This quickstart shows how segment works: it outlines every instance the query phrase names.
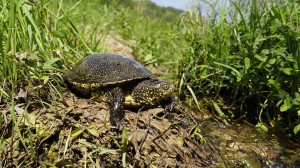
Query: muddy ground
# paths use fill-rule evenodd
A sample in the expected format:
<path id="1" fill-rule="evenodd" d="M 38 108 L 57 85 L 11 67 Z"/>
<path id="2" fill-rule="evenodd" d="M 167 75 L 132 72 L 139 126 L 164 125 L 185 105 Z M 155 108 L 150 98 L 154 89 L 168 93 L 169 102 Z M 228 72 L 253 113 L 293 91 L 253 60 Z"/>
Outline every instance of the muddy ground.
<path id="1" fill-rule="evenodd" d="M 266 138 L 258 134 L 250 126 L 233 127 L 227 128 L 209 119 L 203 120 L 194 118 L 191 111 L 186 110 L 186 113 L 173 113 L 165 112 L 162 108 L 126 110 L 125 118 L 123 127 L 119 128 L 110 125 L 108 108 L 106 104 L 76 97 L 73 93 L 64 88 L 65 101 L 59 98 L 51 102 L 53 108 L 45 108 L 33 103 L 24 114 L 24 118 L 19 123 L 20 133 L 28 146 L 24 147 L 17 132 L 11 133 L 12 122 L 9 108 L 4 108 L 0 111 L 5 114 L 5 118 L 0 128 L 2 134 L 7 142 L 6 146 L 2 143 L 3 152 L 0 153 L 0 167 L 16 167 L 20 166 L 31 167 L 39 167 L 43 165 L 61 167 L 122 167 L 125 163 L 127 167 L 226 167 L 233 166 L 238 167 L 248 165 L 248 167 L 299 167 L 297 152 L 299 153 L 299 146 L 283 146 L 275 145 L 277 137 Z M 16 103 L 17 120 L 25 108 L 25 103 Z M 285 154 L 290 151 L 290 155 Z"/>
<path id="2" fill-rule="evenodd" d="M 157 167 L 211 167 L 216 162 L 212 160 L 208 147 L 200 145 L 203 140 L 199 133 L 199 129 L 195 124 L 192 118 L 186 114 L 166 113 L 162 108 L 131 110 L 126 110 L 124 126 L 120 129 L 110 125 L 109 118 L 109 111 L 105 103 L 99 103 L 79 98 L 67 90 L 65 92 L 65 102 L 60 102 L 59 98 L 56 102 L 52 102 L 53 108 L 37 108 L 31 107 L 29 112 L 25 112 L 24 119 L 21 121 L 19 126 L 21 134 L 26 134 L 24 141 L 28 144 L 32 143 L 32 148 L 28 145 L 26 150 L 22 145 L 18 134 L 7 131 L 1 132 L 13 145 L 7 145 L 1 155 L 0 165 L 7 167 L 16 167 L 28 164 L 32 167 L 38 167 L 43 164 L 48 165 L 72 167 L 89 167 L 93 166 L 98 167 L 122 167 L 122 165 L 137 167 L 147 167 L 154 165 Z M 9 121 L 11 116 L 6 110 L 6 120 Z M 35 157 L 31 158 L 32 154 L 31 149 Z M 32 140 L 27 136 L 31 134 Z M 10 147 L 15 149 L 11 152 Z M 12 126 L 12 122 L 7 125 Z M 15 138 L 11 142 L 11 137 Z"/>

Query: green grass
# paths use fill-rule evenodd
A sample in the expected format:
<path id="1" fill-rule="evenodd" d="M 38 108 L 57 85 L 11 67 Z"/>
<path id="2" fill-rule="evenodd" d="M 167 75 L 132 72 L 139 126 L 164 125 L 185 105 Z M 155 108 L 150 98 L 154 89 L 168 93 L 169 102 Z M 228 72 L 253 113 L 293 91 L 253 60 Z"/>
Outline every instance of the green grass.
<path id="1" fill-rule="evenodd" d="M 32 150 L 37 147 L 33 143 L 40 139 L 38 128 L 35 129 L 34 137 L 31 129 L 32 125 L 30 121 L 35 122 L 27 112 L 28 107 L 33 103 L 37 103 L 46 107 L 56 108 L 51 104 L 51 100 L 55 100 L 55 96 L 63 98 L 62 92 L 60 86 L 56 87 L 49 82 L 51 78 L 55 80 L 55 76 L 60 76 L 64 70 L 79 59 L 86 55 L 103 50 L 97 41 L 85 41 L 84 37 L 71 20 L 72 10 L 79 4 L 73 4 L 72 8 L 64 8 L 62 1 L 25 1 L 4 0 L 0 2 L 0 18 L 1 22 L 0 29 L 0 51 L 1 55 L 0 64 L 0 82 L 1 86 L 0 103 L 2 112 L 0 119 L 0 143 L 1 145 L 0 152 L 2 156 L 4 151 L 10 149 L 9 156 L 4 157 L 11 158 L 18 151 L 30 151 L 30 159 L 23 163 L 30 165 L 34 162 L 28 162 L 36 159 L 35 151 Z M 16 107 L 21 104 L 14 99 L 22 90 L 26 93 L 21 95 L 27 105 L 23 108 Z M 4 137 L 8 132 L 12 133 L 11 137 L 18 137 L 8 141 Z M 16 165 L 11 159 L 8 159 L 6 164 L 11 166 Z M 6 108 L 9 112 L 11 117 L 9 118 L 5 114 Z M 19 142 L 21 144 L 20 149 L 17 147 Z M 27 128 L 24 133 L 24 127 Z"/>
<path id="2" fill-rule="evenodd" d="M 88 3 L 83 2 L 75 9 L 77 13 L 81 13 L 81 16 L 76 18 L 74 21 L 82 26 L 83 28 L 89 25 L 99 25 L 99 30 L 103 35 L 110 34 L 117 34 L 122 36 L 126 40 L 135 40 L 136 44 L 133 50 L 133 53 L 139 61 L 150 68 L 153 67 L 163 67 L 162 66 L 172 67 L 176 66 L 177 59 L 181 57 L 181 52 L 187 43 L 181 39 L 185 38 L 181 32 L 181 28 L 179 25 L 179 11 L 175 11 L 178 13 L 173 14 L 172 10 L 162 9 L 159 7 L 154 8 L 152 3 L 148 2 L 134 2 L 130 0 L 126 0 L 121 3 L 118 1 L 107 1 L 103 0 L 101 1 L 91 1 Z M 177 14 L 173 19 L 167 19 L 170 15 L 174 15 Z M 162 15 L 158 15 L 165 10 L 169 11 Z M 69 1 L 71 5 L 76 1 Z M 88 8 L 90 10 L 81 10 L 84 8 Z"/>
<path id="3" fill-rule="evenodd" d="M 168 61 L 167 65 L 175 64 L 176 57 L 180 52 L 180 48 L 173 46 L 182 43 L 178 40 L 174 41 L 173 37 L 179 38 L 178 29 L 172 20 L 165 18 L 169 23 L 165 23 L 158 18 L 153 20 L 139 9 L 135 8 L 136 3 L 128 0 L 119 5 L 119 1 L 93 1 L 88 3 L 84 1 L 61 1 L 57 0 L 47 1 L 23 1 L 5 0 L 0 2 L 0 51 L 1 55 L 0 64 L 0 111 L 8 111 L 10 115 L 0 114 L 0 155 L 6 158 L 12 158 L 20 152 L 22 157 L 26 158 L 22 164 L 29 166 L 40 165 L 47 166 L 54 166 L 36 153 L 38 149 L 37 143 L 46 139 L 49 133 L 39 127 L 35 120 L 37 116 L 31 114 L 28 108 L 43 106 L 47 109 L 57 111 L 56 101 L 58 96 L 64 102 L 62 88 L 58 83 L 53 85 L 59 78 L 63 72 L 80 59 L 87 55 L 105 52 L 105 43 L 100 42 L 108 33 L 121 35 L 125 39 L 133 39 L 137 41 L 137 46 L 134 51 L 140 61 L 150 66 L 158 66 Z M 17 165 L 19 160 L 5 159 L 8 161 L 0 163 L 9 166 Z M 70 140 L 70 135 L 63 146 L 63 153 L 67 152 Z M 19 108 L 20 98 L 24 99 L 26 107 Z M 48 151 L 49 158 L 55 157 L 51 147 Z M 29 151 L 29 157 L 22 156 L 24 151 Z M 9 131 L 14 138 L 7 138 Z M 22 97 L 14 99 L 17 95 Z"/>
<path id="4" fill-rule="evenodd" d="M 11 115 L 9 119 L 5 113 L 0 114 L 0 155 L 7 149 L 10 157 L 19 150 L 29 151 L 27 159 L 24 163 L 29 166 L 35 165 L 54 166 L 36 155 L 36 142 L 42 140 L 47 132 L 36 127 L 35 116 L 29 114 L 29 106 L 36 104 L 57 110 L 55 105 L 56 97 L 64 98 L 61 85 L 54 86 L 51 80 L 57 80 L 63 72 L 80 59 L 87 55 L 105 52 L 105 43 L 100 42 L 107 34 L 120 35 L 126 40 L 135 40 L 136 44 L 133 51 L 138 60 L 149 67 L 158 67 L 164 78 L 169 78 L 178 84 L 178 93 L 180 98 L 191 106 L 195 104 L 198 109 L 212 113 L 220 120 L 229 125 L 232 121 L 245 120 L 255 124 L 258 129 L 266 130 L 273 127 L 277 130 L 281 130 L 299 135 L 300 123 L 299 57 L 300 53 L 300 6 L 298 1 L 287 1 L 279 2 L 270 0 L 266 1 L 226 1 L 230 8 L 220 7 L 215 4 L 211 4 L 212 10 L 207 18 L 196 8 L 192 8 L 179 21 L 179 11 L 154 6 L 148 2 L 144 4 L 129 0 L 119 1 L 96 0 L 87 2 L 74 0 L 64 1 L 55 0 L 49 1 L 26 1 L 2 0 L 0 4 L 0 85 L 0 110 L 5 111 Z M 70 140 L 84 131 L 77 128 L 68 138 L 62 152 L 66 153 Z M 122 145 L 123 157 L 123 164 L 126 165 L 127 150 L 127 140 L 124 132 Z M 26 106 L 20 111 L 16 97 L 22 90 L 26 93 L 20 96 L 24 98 Z M 89 159 L 92 153 L 99 151 L 116 152 L 102 147 L 94 147 L 95 151 L 88 154 Z M 6 139 L 6 130 L 11 130 L 13 139 Z M 93 135 L 93 129 L 86 129 Z M 15 164 L 11 162 L 6 165 Z"/>
<path id="5" fill-rule="evenodd" d="M 70 11 L 65 10 L 62 3 L 59 1 L 54 1 L 46 3 L 40 2 L 33 2 L 26 3 L 22 1 L 18 2 L 12 1 L 2 1 L 1 4 L 1 41 L 0 47 L 1 57 L 1 82 L 3 86 L 1 89 L 2 102 L 8 102 L 11 97 L 19 88 L 20 83 L 33 87 L 34 92 L 44 86 L 52 75 L 56 72 L 59 72 L 71 63 L 75 62 L 79 58 L 81 58 L 85 55 L 93 53 L 91 48 L 93 44 L 87 45 L 80 33 L 76 28 L 69 17 Z M 56 6 L 55 10 L 51 10 L 55 8 L 48 8 L 52 5 Z M 73 6 L 76 7 L 77 3 Z"/>
<path id="6" fill-rule="evenodd" d="M 300 101 L 299 78 L 300 33 L 299 29 L 300 17 L 300 6 L 298 1 L 289 1 L 279 2 L 270 0 L 266 1 L 258 1 L 245 2 L 235 1 L 226 1 L 230 8 L 221 7 L 216 4 L 209 4 L 212 8 L 211 12 L 208 17 L 204 19 L 201 12 L 191 8 L 189 15 L 185 20 L 186 39 L 190 46 L 187 53 L 180 62 L 179 67 L 178 80 L 182 80 L 180 89 L 182 97 L 192 100 L 193 94 L 197 95 L 198 100 L 201 107 L 210 111 L 216 111 L 215 115 L 224 121 L 244 119 L 257 124 L 257 128 L 263 126 L 264 130 L 269 126 L 278 126 L 276 129 L 284 128 L 295 129 L 295 133 L 299 130 L 300 118 Z M 192 92 L 187 89 L 190 85 Z"/>

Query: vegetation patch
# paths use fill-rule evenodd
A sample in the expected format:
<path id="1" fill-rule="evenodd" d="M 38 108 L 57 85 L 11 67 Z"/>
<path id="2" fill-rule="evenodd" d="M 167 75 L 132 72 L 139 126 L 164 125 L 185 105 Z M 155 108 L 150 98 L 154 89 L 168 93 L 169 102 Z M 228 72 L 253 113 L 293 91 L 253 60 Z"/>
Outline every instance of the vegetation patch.
<path id="1" fill-rule="evenodd" d="M 61 1 L 57 0 L 48 1 L 26 0 L 1 0 L 0 5 L 0 162 L 1 167 L 48 167 L 72 166 L 77 167 L 124 167 L 128 166 L 151 167 L 175 166 L 208 167 L 233 165 L 240 166 L 255 164 L 254 158 L 249 158 L 243 163 L 235 156 L 248 154 L 248 149 L 255 149 L 253 155 L 256 159 L 257 152 L 268 151 L 262 158 L 266 159 L 284 157 L 280 152 L 285 151 L 293 155 L 288 157 L 297 168 L 299 157 L 298 144 L 284 148 L 277 142 L 277 137 L 272 136 L 270 141 L 278 148 L 243 146 L 241 142 L 232 142 L 241 135 L 240 131 L 226 131 L 222 125 L 239 125 L 237 121 L 243 121 L 261 131 L 282 131 L 295 141 L 299 142 L 300 129 L 299 56 L 300 52 L 299 15 L 300 8 L 299 1 L 225 1 L 224 6 L 220 7 L 215 3 L 207 5 L 211 7 L 211 12 L 207 17 L 202 13 L 201 6 L 191 7 L 189 12 L 179 15 L 182 11 L 154 6 L 151 2 L 139 2 L 128 0 Z M 107 106 L 103 104 L 77 98 L 64 88 L 61 75 L 83 57 L 97 53 L 114 52 L 120 54 L 118 50 L 111 50 L 118 40 L 109 43 L 102 40 L 111 37 L 121 40 L 125 46 L 134 48 L 127 52 L 162 78 L 172 79 L 178 87 L 178 96 L 184 103 L 194 108 L 193 115 L 188 109 L 186 114 L 166 114 L 159 108 L 126 111 L 126 124 L 122 129 L 110 126 Z M 208 130 L 213 135 L 205 135 L 203 121 L 194 119 L 203 116 L 199 111 L 205 112 L 206 117 L 210 112 L 218 122 Z M 135 44 L 125 44 L 127 40 L 133 40 Z M 239 153 L 228 153 L 240 149 Z M 214 130 L 221 127 L 221 131 Z"/>
<path id="2" fill-rule="evenodd" d="M 299 62 L 300 51 L 299 12 L 300 7 L 299 2 L 295 1 L 226 1 L 222 7 L 215 3 L 205 4 L 211 7 L 211 13 L 205 17 L 201 10 L 201 6 L 198 8 L 191 8 L 188 15 L 184 19 L 184 23 L 186 34 L 185 39 L 190 42 L 186 51 L 178 65 L 179 67 L 178 80 L 180 80 L 180 85 L 179 93 L 183 99 L 188 98 L 189 103 L 195 102 L 201 110 L 213 112 L 215 117 L 226 124 L 230 121 L 246 120 L 255 124 L 257 129 L 267 131 L 269 127 L 299 135 L 300 119 Z"/>

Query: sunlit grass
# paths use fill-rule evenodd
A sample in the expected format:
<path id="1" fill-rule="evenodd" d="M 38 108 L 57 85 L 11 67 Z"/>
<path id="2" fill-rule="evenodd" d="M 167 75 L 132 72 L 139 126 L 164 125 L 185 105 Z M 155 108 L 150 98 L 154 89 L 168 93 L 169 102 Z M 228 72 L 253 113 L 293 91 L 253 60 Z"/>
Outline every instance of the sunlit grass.
<path id="1" fill-rule="evenodd" d="M 78 13 L 82 13 L 82 17 L 75 18 L 75 21 L 83 24 L 84 25 L 99 25 L 100 32 L 103 32 L 104 35 L 108 33 L 114 35 L 121 35 L 124 40 L 133 40 L 136 42 L 133 46 L 133 55 L 142 63 L 150 68 L 152 67 L 175 67 L 178 60 L 181 56 L 182 51 L 186 45 L 183 34 L 181 32 L 180 21 L 180 17 L 173 18 L 172 22 L 165 22 L 163 18 L 151 18 L 147 13 L 147 7 L 143 13 L 142 6 L 148 3 L 139 2 L 137 8 L 136 3 L 129 1 L 123 1 L 121 6 L 117 1 L 104 1 L 91 1 L 88 3 L 81 3 L 79 8 L 75 9 Z M 170 72 L 168 74 L 173 73 L 167 68 L 165 70 Z M 82 10 L 82 8 L 89 8 L 89 10 Z M 157 10 L 161 9 L 154 8 L 153 10 Z M 176 71 L 176 68 L 173 70 Z"/>
<path id="2" fill-rule="evenodd" d="M 10 149 L 6 157 L 13 157 L 14 153 L 24 150 L 30 153 L 30 160 L 32 161 L 37 157 L 34 150 L 36 141 L 40 138 L 35 133 L 33 134 L 31 128 L 37 125 L 30 123 L 30 116 L 26 109 L 33 103 L 38 104 L 55 109 L 55 105 L 51 104 L 51 99 L 55 104 L 56 96 L 64 98 L 61 87 L 58 81 L 57 86 L 50 82 L 52 80 L 57 81 L 56 76 L 61 76 L 61 72 L 68 68 L 70 64 L 75 62 L 86 55 L 96 52 L 103 51 L 98 40 L 94 39 L 87 43 L 82 35 L 70 18 L 72 11 L 79 3 L 75 3 L 70 9 L 66 10 L 62 1 L 51 1 L 47 2 L 39 1 L 23 1 L 5 0 L 0 2 L 0 6 L 1 10 L 0 15 L 1 24 L 0 31 L 0 51 L 1 55 L 0 64 L 0 82 L 1 86 L 0 103 L 2 109 L 8 109 L 9 113 L 11 117 L 8 117 L 3 113 L 0 120 L 0 154 L 4 157 L 4 149 Z M 20 93 L 26 104 L 25 106 L 19 103 L 17 97 Z M 14 160 L 8 159 L 6 165 L 15 166 Z M 8 134 L 6 130 L 10 130 L 12 134 L 11 138 L 7 139 L 4 136 Z M 26 162 L 28 167 L 34 162 Z M 21 145 L 19 150 L 17 147 L 18 141 Z M 96 31 L 97 27 L 93 27 L 91 31 Z M 21 91 L 25 92 L 24 95 Z"/>
<path id="3" fill-rule="evenodd" d="M 0 130 L 9 130 L 18 136 L 12 136 L 8 139 L 4 139 L 7 135 L 7 131 L 0 131 L 0 152 L 1 156 L 13 158 L 13 155 L 23 150 L 29 151 L 30 157 L 29 161 L 25 159 L 23 165 L 30 166 L 38 164 L 45 166 L 53 166 L 53 164 L 47 162 L 42 159 L 38 159 L 36 142 L 46 139 L 48 132 L 39 128 L 39 123 L 31 122 L 37 117 L 27 112 L 27 108 L 32 105 L 36 108 L 36 105 L 43 106 L 57 112 L 56 100 L 58 96 L 64 103 L 64 95 L 60 80 L 62 80 L 62 73 L 80 59 L 87 55 L 105 52 L 105 44 L 103 40 L 108 33 L 121 35 L 125 40 L 132 39 L 138 41 L 134 53 L 140 61 L 148 65 L 157 67 L 167 61 L 169 65 L 175 63 L 180 51 L 180 47 L 173 47 L 182 43 L 178 40 L 174 40 L 178 34 L 175 25 L 151 21 L 150 17 L 145 15 L 139 15 L 139 11 L 134 8 L 135 2 L 131 1 L 126 1 L 121 5 L 116 1 L 95 1 L 88 3 L 82 3 L 82 1 L 61 1 L 57 0 L 49 1 L 21 1 L 5 0 L 0 2 L 1 13 L 0 46 L 1 59 L 0 62 L 0 82 L 1 86 L 0 105 L 3 110 L 8 109 L 11 117 L 2 114 L 0 118 Z M 70 135 L 63 146 L 63 154 L 67 152 L 71 139 Z M 126 143 L 124 142 L 122 147 L 124 151 L 123 158 L 123 164 L 126 164 Z M 84 130 L 74 130 L 72 133 L 72 140 L 75 134 L 80 135 Z M 17 165 L 9 158 L 5 165 L 10 166 Z M 52 149 L 48 149 L 48 155 L 51 156 Z M 96 133 L 91 129 L 87 129 L 91 134 Z M 19 141 L 22 147 L 16 145 Z M 26 103 L 19 103 L 20 99 Z M 16 99 L 17 95 L 22 97 Z M 8 128 L 12 122 L 12 127 Z M 7 152 L 7 148 L 12 150 Z"/>
<path id="4" fill-rule="evenodd" d="M 23 165 L 30 166 L 37 163 L 44 166 L 55 166 L 38 157 L 36 143 L 44 140 L 48 130 L 41 130 L 35 122 L 36 117 L 27 112 L 29 106 L 36 104 L 52 109 L 57 112 L 56 102 L 58 97 L 64 102 L 63 88 L 60 82 L 63 72 L 84 56 L 96 53 L 105 53 L 105 45 L 103 40 L 107 34 L 119 34 L 126 40 L 136 40 L 133 53 L 138 60 L 149 67 L 160 67 L 160 74 L 172 77 L 172 73 L 176 74 L 177 79 L 173 79 L 179 86 L 178 92 L 182 100 L 186 100 L 191 105 L 195 104 L 199 110 L 213 113 L 220 120 L 229 125 L 231 120 L 247 119 L 256 124 L 257 128 L 264 130 L 279 125 L 285 128 L 293 129 L 296 134 L 300 129 L 299 59 L 300 49 L 299 13 L 300 5 L 296 1 L 280 3 L 276 1 L 226 1 L 227 6 L 218 6 L 217 3 L 209 4 L 212 8 L 207 18 L 196 8 L 190 7 L 190 10 L 181 21 L 165 22 L 167 16 L 152 18 L 136 8 L 134 1 L 124 1 L 124 5 L 116 1 L 109 1 L 103 0 L 86 2 L 82 1 L 26 1 L 2 0 L 0 4 L 0 85 L 0 109 L 8 112 L 0 114 L 0 156 L 11 157 L 18 151 L 28 151 L 28 156 Z M 87 154 L 87 162 L 97 165 L 90 155 L 97 152 L 101 154 L 122 152 L 122 163 L 126 166 L 128 138 L 125 130 L 119 150 L 107 149 L 82 140 L 77 141 L 95 150 Z M 87 128 L 78 128 L 70 131 L 70 135 L 65 139 L 66 143 L 58 142 L 63 148 L 62 154 L 67 154 L 70 142 L 86 132 L 98 138 L 99 134 L 92 126 Z M 20 103 L 17 97 L 22 90 L 26 93 L 20 95 L 25 104 Z M 3 136 L 8 134 L 6 130 L 11 130 L 11 138 Z M 52 149 L 48 149 L 48 156 L 52 156 Z M 6 165 L 15 165 L 11 159 Z M 59 135 L 61 139 L 66 137 Z"/>
<path id="5" fill-rule="evenodd" d="M 299 105 L 300 101 L 299 86 L 299 68 L 300 40 L 299 23 L 300 19 L 299 14 L 300 5 L 295 1 L 288 1 L 280 2 L 279 1 L 250 1 L 246 3 L 239 1 L 225 1 L 225 5 L 221 7 L 216 3 L 206 2 L 207 6 L 211 6 L 211 12 L 206 19 L 199 8 L 190 8 L 189 14 L 184 20 L 186 28 L 186 38 L 190 43 L 189 53 L 184 56 L 179 65 L 180 69 L 178 75 L 182 82 L 180 86 L 181 95 L 193 101 L 195 93 L 198 97 L 201 107 L 224 114 L 232 119 L 238 118 L 243 119 L 247 116 L 248 120 L 259 123 L 258 125 L 265 126 L 280 126 L 283 120 L 288 128 L 294 128 L 299 122 Z M 192 88 L 193 93 L 189 91 L 188 86 Z"/>

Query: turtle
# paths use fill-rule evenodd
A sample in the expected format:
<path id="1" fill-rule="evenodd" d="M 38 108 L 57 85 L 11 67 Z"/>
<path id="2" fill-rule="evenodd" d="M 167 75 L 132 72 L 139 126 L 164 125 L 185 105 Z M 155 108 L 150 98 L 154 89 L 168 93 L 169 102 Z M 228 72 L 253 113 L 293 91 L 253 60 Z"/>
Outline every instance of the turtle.
<path id="1" fill-rule="evenodd" d="M 110 123 L 114 126 L 120 126 L 125 115 L 124 106 L 135 107 L 151 107 L 161 105 L 167 110 L 172 110 L 174 106 L 177 106 L 177 102 L 173 94 L 175 88 L 175 84 L 169 81 L 164 81 L 160 80 L 151 73 L 151 71 L 133 59 L 121 55 L 107 54 L 94 54 L 86 57 L 77 62 L 73 67 L 73 68 L 65 73 L 65 80 L 68 86 L 75 94 L 85 98 L 92 98 L 97 101 L 107 103 L 110 111 Z"/>

